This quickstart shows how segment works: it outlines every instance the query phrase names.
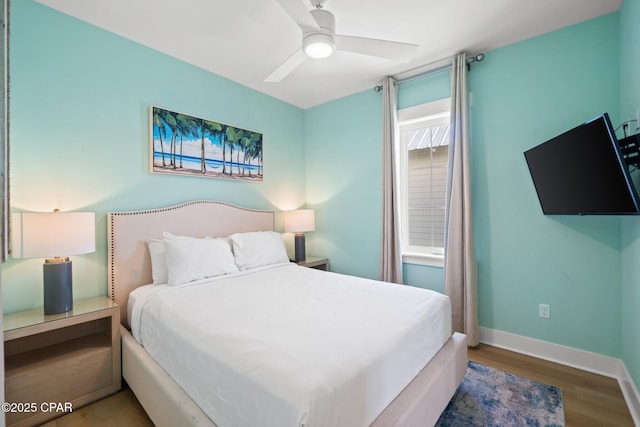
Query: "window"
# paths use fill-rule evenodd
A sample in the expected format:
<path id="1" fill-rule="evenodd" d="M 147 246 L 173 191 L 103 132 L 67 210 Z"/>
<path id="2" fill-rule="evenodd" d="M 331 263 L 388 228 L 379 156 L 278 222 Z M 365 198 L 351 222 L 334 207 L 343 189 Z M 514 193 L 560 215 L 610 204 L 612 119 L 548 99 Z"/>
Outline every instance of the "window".
<path id="1" fill-rule="evenodd" d="M 398 111 L 399 137 L 399 177 L 398 181 L 399 191 L 401 242 L 403 262 L 442 266 L 444 258 L 445 210 L 445 199 L 448 165 L 448 158 L 450 103 L 449 99 L 442 100 L 405 109 Z"/>

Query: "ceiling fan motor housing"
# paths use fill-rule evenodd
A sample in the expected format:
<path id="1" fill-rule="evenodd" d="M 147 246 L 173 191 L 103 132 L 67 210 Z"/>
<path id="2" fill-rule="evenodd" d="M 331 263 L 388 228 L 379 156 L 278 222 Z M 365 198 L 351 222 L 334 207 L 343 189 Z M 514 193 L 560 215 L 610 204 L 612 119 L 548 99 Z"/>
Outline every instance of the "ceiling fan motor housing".
<path id="1" fill-rule="evenodd" d="M 332 13 L 323 9 L 315 9 L 310 12 L 319 26 L 319 30 L 314 30 L 306 32 L 303 36 L 303 48 L 306 54 L 313 58 L 324 58 L 330 56 L 335 49 L 334 35 L 335 33 L 335 18 Z"/>

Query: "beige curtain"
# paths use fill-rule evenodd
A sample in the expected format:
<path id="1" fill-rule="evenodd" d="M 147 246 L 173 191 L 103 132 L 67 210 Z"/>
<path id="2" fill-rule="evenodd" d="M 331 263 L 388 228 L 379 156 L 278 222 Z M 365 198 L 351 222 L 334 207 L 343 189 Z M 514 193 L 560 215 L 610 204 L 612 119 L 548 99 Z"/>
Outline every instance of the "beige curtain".
<path id="1" fill-rule="evenodd" d="M 452 310 L 452 329 L 467 334 L 467 344 L 473 347 L 479 344 L 477 304 L 477 266 L 476 262 L 470 184 L 467 75 L 466 56 L 463 52 L 454 58 L 451 73 L 451 125 L 449 151 L 449 165 L 446 200 L 445 280 L 444 290 L 451 300 Z"/>
<path id="2" fill-rule="evenodd" d="M 383 189 L 381 257 L 380 264 L 380 280 L 397 283 L 403 283 L 400 242 L 399 235 L 399 219 L 395 181 L 396 171 L 395 159 L 397 131 L 397 91 L 394 80 L 390 77 L 386 77 L 383 83 Z"/>

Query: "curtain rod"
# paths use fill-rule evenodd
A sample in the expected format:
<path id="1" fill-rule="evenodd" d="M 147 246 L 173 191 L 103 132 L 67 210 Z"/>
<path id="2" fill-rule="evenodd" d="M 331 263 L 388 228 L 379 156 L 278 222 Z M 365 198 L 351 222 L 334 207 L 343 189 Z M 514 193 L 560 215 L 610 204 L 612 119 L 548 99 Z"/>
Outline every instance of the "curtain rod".
<path id="1" fill-rule="evenodd" d="M 399 79 L 394 79 L 397 86 L 398 85 L 419 79 L 428 76 L 432 75 L 448 70 L 452 67 L 452 64 L 448 64 L 433 68 L 429 70 L 422 72 L 416 74 L 405 78 Z M 466 59 L 467 69 L 470 70 L 471 63 L 476 62 L 480 62 L 484 60 L 485 56 L 482 52 L 478 54 L 473 56 Z M 378 85 L 374 87 L 375 92 L 380 92 L 384 86 Z"/>

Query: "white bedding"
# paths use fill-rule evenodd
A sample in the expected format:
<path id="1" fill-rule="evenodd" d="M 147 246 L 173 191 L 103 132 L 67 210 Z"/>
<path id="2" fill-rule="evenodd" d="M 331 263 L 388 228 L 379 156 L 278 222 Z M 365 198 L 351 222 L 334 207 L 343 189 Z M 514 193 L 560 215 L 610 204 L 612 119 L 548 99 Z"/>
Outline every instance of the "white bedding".
<path id="1" fill-rule="evenodd" d="M 129 320 L 134 337 L 218 426 L 275 426 L 368 426 L 438 351 L 451 335 L 449 299 L 439 293 L 411 287 L 384 283 L 310 269 L 291 264 L 283 264 L 267 268 L 249 270 L 181 286 L 151 285 L 142 287 L 132 293 L 129 302 Z"/>

